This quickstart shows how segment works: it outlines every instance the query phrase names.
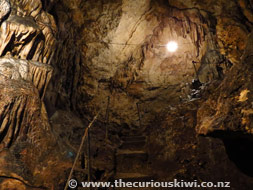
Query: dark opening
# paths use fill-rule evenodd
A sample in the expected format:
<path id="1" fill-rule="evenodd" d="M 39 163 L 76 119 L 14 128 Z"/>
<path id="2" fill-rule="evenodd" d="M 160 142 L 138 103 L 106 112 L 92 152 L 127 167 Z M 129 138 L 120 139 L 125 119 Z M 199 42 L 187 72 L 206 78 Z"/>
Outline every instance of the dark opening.
<path id="1" fill-rule="evenodd" d="M 240 171 L 247 175 L 248 176 L 253 177 L 253 136 L 251 135 L 245 134 L 241 132 L 214 132 L 216 133 L 211 135 L 214 137 L 217 137 L 222 139 L 224 143 L 226 150 L 228 156 L 231 161 L 233 161 Z"/>

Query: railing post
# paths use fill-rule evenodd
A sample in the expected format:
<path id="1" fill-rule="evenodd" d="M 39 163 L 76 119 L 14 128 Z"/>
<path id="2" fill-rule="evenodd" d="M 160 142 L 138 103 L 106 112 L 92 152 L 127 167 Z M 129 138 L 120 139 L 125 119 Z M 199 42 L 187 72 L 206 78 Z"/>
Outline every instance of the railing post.
<path id="1" fill-rule="evenodd" d="M 110 96 L 108 96 L 107 106 L 106 111 L 106 119 L 105 117 L 106 121 L 106 131 L 105 138 L 107 141 L 109 137 L 108 134 L 108 130 L 109 118 L 110 104 Z"/>
<path id="2" fill-rule="evenodd" d="M 139 124 L 140 130 L 142 126 L 141 119 L 141 115 L 140 111 L 139 102 L 136 103 L 138 114 L 139 120 Z"/>
<path id="3" fill-rule="evenodd" d="M 196 61 L 192 61 L 192 62 L 195 72 L 197 80 L 199 80 L 199 78 L 197 70 L 195 63 L 198 63 Z"/>
<path id="4" fill-rule="evenodd" d="M 87 168 L 88 172 L 87 170 L 88 174 L 88 182 L 91 182 L 91 159 L 90 154 L 91 156 L 90 152 L 91 154 L 90 149 L 90 129 L 88 129 L 87 138 L 87 153 L 88 161 Z M 89 190 L 91 190 L 91 187 L 89 187 Z"/>
<path id="5" fill-rule="evenodd" d="M 91 167 L 90 152 L 90 131 L 88 128 L 87 141 L 87 151 L 88 163 L 87 167 L 88 171 L 88 182 L 91 182 Z"/>

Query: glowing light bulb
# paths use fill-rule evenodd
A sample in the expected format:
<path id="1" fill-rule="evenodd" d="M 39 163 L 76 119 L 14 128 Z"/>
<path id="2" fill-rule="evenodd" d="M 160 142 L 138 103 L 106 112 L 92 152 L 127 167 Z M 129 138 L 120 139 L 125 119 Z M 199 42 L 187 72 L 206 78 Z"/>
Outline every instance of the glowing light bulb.
<path id="1" fill-rule="evenodd" d="M 167 50 L 170 52 L 174 52 L 178 49 L 178 45 L 175 41 L 171 41 L 167 43 L 169 44 L 166 45 Z"/>

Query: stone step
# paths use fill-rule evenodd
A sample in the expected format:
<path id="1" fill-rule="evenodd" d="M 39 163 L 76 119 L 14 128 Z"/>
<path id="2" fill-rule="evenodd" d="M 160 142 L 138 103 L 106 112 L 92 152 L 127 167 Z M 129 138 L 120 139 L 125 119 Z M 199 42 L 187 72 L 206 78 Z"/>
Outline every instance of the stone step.
<path id="1" fill-rule="evenodd" d="M 137 155 L 142 155 L 146 154 L 144 155 L 148 154 L 144 151 L 142 150 L 132 150 L 124 149 L 121 149 L 117 150 L 117 151 L 116 155 L 119 156 L 124 155 L 128 155 L 137 156 L 135 155 L 139 156 Z"/>
<path id="2" fill-rule="evenodd" d="M 143 151 L 123 150 L 118 150 L 116 154 L 116 171 L 119 172 L 138 172 L 140 171 L 145 172 L 147 168 L 147 163 L 148 157 L 147 153 Z"/>
<path id="3" fill-rule="evenodd" d="M 145 174 L 139 173 L 116 173 L 115 178 L 115 180 L 122 180 L 124 182 L 148 182 L 154 179 L 152 178 L 154 177 Z"/>
<path id="4" fill-rule="evenodd" d="M 141 136 L 143 132 L 140 131 L 140 129 L 126 129 L 122 131 L 122 134 L 125 136 L 138 136 L 136 135 Z"/>
<path id="5" fill-rule="evenodd" d="M 120 147 L 120 149 L 135 150 L 140 150 L 144 149 L 144 147 L 146 143 L 145 141 L 125 141 L 125 143 L 124 141 Z"/>
<path id="6" fill-rule="evenodd" d="M 121 140 L 129 142 L 130 141 L 146 141 L 146 137 L 144 136 L 125 136 L 121 138 L 123 139 Z"/>

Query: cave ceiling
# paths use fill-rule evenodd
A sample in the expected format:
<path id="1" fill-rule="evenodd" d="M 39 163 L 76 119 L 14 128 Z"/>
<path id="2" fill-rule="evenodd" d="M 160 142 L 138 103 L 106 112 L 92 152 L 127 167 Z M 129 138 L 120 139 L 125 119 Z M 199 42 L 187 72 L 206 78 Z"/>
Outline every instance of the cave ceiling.
<path id="1" fill-rule="evenodd" d="M 111 121 L 118 124 L 125 123 L 129 125 L 138 125 L 138 115 L 136 106 L 138 102 L 143 113 L 144 121 L 149 122 L 154 114 L 167 107 L 175 105 L 189 98 L 192 80 L 199 78 L 201 82 L 207 83 L 220 77 L 215 65 L 220 65 L 225 73 L 228 65 L 223 63 L 235 64 L 239 62 L 245 46 L 245 42 L 252 26 L 249 7 L 246 1 L 231 2 L 228 7 L 226 1 L 205 2 L 191 1 L 147 1 L 107 1 L 101 2 L 78 1 L 64 2 L 48 8 L 55 16 L 59 35 L 62 41 L 60 45 L 66 48 L 71 46 L 71 50 L 64 50 L 64 54 L 57 56 L 60 69 L 65 75 L 59 82 L 56 78 L 57 85 L 66 97 L 61 97 L 65 103 L 68 97 L 69 106 L 73 106 L 81 114 L 91 113 L 95 110 L 101 110 L 104 114 L 110 96 Z M 173 53 L 168 52 L 164 46 L 170 41 L 176 41 L 179 47 L 177 51 Z M 69 62 L 76 62 L 72 68 Z M 70 76 L 70 72 L 75 72 L 75 76 Z"/>

